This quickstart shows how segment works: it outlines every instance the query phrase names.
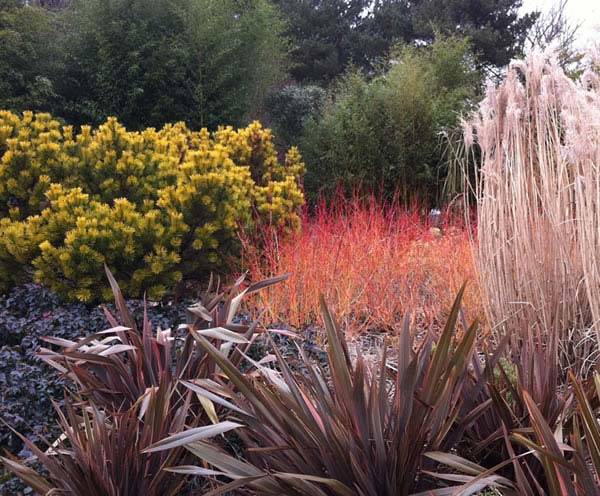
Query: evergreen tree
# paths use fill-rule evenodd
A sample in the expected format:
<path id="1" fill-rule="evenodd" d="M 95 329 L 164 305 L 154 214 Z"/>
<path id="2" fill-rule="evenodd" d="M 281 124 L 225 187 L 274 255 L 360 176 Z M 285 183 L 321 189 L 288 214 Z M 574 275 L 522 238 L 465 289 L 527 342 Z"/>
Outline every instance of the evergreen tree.
<path id="1" fill-rule="evenodd" d="M 281 10 L 288 24 L 287 33 L 293 43 L 291 75 L 296 81 L 307 82 L 328 82 L 340 75 L 351 62 L 361 65 L 367 64 L 372 55 L 371 50 L 372 37 L 363 31 L 366 12 L 370 2 L 369 0 L 274 0 Z"/>
<path id="2" fill-rule="evenodd" d="M 437 35 L 457 35 L 469 38 L 479 65 L 490 68 L 502 67 L 521 52 L 527 33 L 537 18 L 537 13 L 522 15 L 518 14 L 523 0 L 276 0 L 288 23 L 288 33 L 294 43 L 292 76 L 298 81 L 327 82 L 343 73 L 350 62 L 370 72 L 380 60 L 386 58 L 391 48 L 398 43 L 432 43 Z"/>
<path id="3" fill-rule="evenodd" d="M 523 0 L 410 0 L 411 9 L 412 39 L 432 42 L 437 34 L 456 35 L 468 37 L 480 64 L 487 67 L 503 67 L 521 53 L 528 32 L 539 14 L 535 13 L 519 15 Z M 376 23 L 380 22 L 376 8 L 373 19 Z M 394 35 L 390 32 L 389 41 L 394 42 Z M 383 4 L 391 0 L 377 0 Z"/>
<path id="4" fill-rule="evenodd" d="M 67 72 L 61 79 L 61 92 L 69 99 L 64 114 L 71 121 L 97 123 L 114 114 L 129 127 L 159 126 L 166 122 L 182 120 L 195 127 L 204 126 L 214 127 L 219 124 L 242 124 L 245 117 L 259 106 L 268 89 L 285 75 L 285 43 L 281 35 L 282 25 L 275 8 L 265 0 L 242 2 L 234 0 L 76 0 L 67 11 L 69 30 L 64 46 L 68 56 Z"/>

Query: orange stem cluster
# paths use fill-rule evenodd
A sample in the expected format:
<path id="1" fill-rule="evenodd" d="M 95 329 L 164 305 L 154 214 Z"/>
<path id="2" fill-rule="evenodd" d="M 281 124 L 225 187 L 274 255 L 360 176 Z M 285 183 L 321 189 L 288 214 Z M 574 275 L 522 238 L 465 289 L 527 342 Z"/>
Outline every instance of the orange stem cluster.
<path id="1" fill-rule="evenodd" d="M 400 328 L 406 311 L 423 328 L 444 320 L 463 281 L 470 281 L 463 303 L 469 318 L 482 315 L 467 228 L 460 220 L 444 212 L 435 224 L 417 208 L 406 209 L 394 203 L 384 204 L 371 197 L 366 200 L 357 198 L 332 202 L 329 206 L 322 202 L 312 214 L 305 213 L 302 220 L 302 230 L 284 235 L 268 228 L 262 229 L 260 242 L 244 238 L 244 263 L 253 281 L 290 271 L 290 279 L 263 292 L 255 302 L 257 309 L 266 309 L 268 321 L 286 323 L 299 329 L 316 322 L 319 317 L 319 294 L 323 293 L 332 310 L 347 330 L 356 334 L 367 331 L 395 332 Z"/>

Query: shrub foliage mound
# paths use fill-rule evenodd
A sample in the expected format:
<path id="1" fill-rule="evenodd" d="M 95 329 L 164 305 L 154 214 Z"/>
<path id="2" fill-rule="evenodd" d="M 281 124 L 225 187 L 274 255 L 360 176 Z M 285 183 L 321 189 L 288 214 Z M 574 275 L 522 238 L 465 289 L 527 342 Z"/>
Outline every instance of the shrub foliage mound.
<path id="1" fill-rule="evenodd" d="M 235 252 L 238 227 L 266 221 L 291 227 L 298 223 L 297 211 L 304 198 L 298 182 L 304 167 L 297 149 L 289 149 L 283 163 L 278 160 L 271 132 L 255 122 L 242 129 L 224 127 L 211 134 L 205 129 L 195 133 L 181 123 L 167 125 L 160 130 L 149 128 L 140 132 L 130 132 L 112 118 L 95 130 L 84 125 L 78 134 L 71 126 L 63 126 L 48 114 L 0 112 L 0 289 L 5 290 L 31 276 L 67 299 L 87 302 L 98 298 L 109 299 L 111 294 L 103 276 L 103 263 L 109 266 L 128 296 L 148 295 L 156 299 L 178 283 L 216 268 Z"/>
<path id="2" fill-rule="evenodd" d="M 359 187 L 380 192 L 390 196 L 398 195 L 408 203 L 415 198 L 433 200 L 445 179 L 447 159 L 443 136 L 454 133 L 460 113 L 468 109 L 476 95 L 480 77 L 474 66 L 467 41 L 456 38 L 441 38 L 429 47 L 401 47 L 394 52 L 388 69 L 371 79 L 358 72 L 350 72 L 338 84 L 322 112 L 322 117 L 308 122 L 300 146 L 307 163 L 306 191 L 313 197 L 333 192 L 340 184 L 350 190 Z"/>

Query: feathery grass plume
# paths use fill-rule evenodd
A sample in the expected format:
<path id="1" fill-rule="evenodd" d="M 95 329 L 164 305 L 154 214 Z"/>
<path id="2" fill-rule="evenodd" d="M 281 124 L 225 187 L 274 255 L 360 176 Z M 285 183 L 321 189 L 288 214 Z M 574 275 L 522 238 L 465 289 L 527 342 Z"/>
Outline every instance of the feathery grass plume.
<path id="1" fill-rule="evenodd" d="M 474 136 L 479 149 L 481 167 L 472 185 L 477 203 L 477 240 L 474 244 L 476 262 L 488 317 L 498 334 L 511 333 L 514 347 L 530 334 L 542 341 L 551 333 L 562 340 L 575 329 L 580 334 L 594 327 L 600 318 L 600 180 L 600 96 L 597 74 L 587 70 L 577 82 L 567 78 L 552 52 L 531 54 L 524 60 L 512 62 L 504 81 L 498 87 L 490 86 L 476 113 L 465 125 L 465 136 Z"/>
<path id="2" fill-rule="evenodd" d="M 564 132 L 566 141 L 565 152 L 576 168 L 575 193 L 575 203 L 577 207 L 577 222 L 579 246 L 585 277 L 585 288 L 594 323 L 594 330 L 598 331 L 597 324 L 600 320 L 600 179 L 600 46 L 596 46 L 588 55 L 588 68 L 582 75 L 577 90 L 578 100 L 569 100 L 564 111 L 566 115 Z"/>

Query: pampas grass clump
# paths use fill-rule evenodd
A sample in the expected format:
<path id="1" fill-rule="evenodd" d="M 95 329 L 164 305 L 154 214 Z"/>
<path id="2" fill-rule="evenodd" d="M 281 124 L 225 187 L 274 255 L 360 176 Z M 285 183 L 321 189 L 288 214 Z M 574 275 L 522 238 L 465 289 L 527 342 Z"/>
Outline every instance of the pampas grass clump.
<path id="1" fill-rule="evenodd" d="M 524 340 L 559 344 L 597 330 L 600 317 L 600 83 L 597 70 L 597 57 L 590 55 L 589 68 L 576 80 L 569 79 L 552 53 L 533 53 L 524 60 L 512 63 L 504 81 L 498 86 L 490 86 L 476 113 L 464 125 L 466 146 L 473 150 L 476 143 L 480 153 L 480 168 L 473 187 L 477 204 L 477 240 L 475 244 L 476 263 L 489 319 L 498 334 L 511 333 L 513 345 L 520 346 Z"/>

